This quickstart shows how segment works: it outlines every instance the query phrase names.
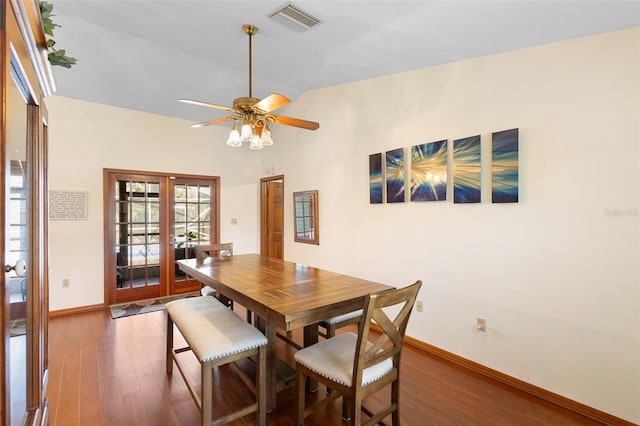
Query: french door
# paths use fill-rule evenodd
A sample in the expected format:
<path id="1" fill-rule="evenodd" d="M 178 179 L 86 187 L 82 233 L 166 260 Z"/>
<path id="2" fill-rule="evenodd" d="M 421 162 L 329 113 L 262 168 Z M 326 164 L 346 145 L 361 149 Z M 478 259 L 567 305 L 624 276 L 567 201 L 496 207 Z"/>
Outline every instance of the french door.
<path id="1" fill-rule="evenodd" d="M 219 180 L 215 177 L 187 176 L 174 176 L 158 173 L 105 170 L 105 216 L 107 222 L 105 240 L 105 299 L 109 304 L 133 301 L 186 292 L 199 289 L 199 283 L 184 275 L 175 265 L 176 260 L 195 257 L 195 245 L 219 241 L 218 198 Z"/>
<path id="2" fill-rule="evenodd" d="M 182 177 L 170 178 L 169 193 L 169 199 L 172 204 L 170 209 L 169 226 L 170 231 L 169 240 L 172 249 L 168 252 L 174 257 L 169 261 L 173 266 L 172 274 L 173 278 L 170 282 L 170 289 L 172 294 L 190 291 L 194 289 L 194 282 L 175 266 L 175 260 L 195 257 L 195 246 L 202 244 L 219 243 L 218 220 L 218 210 L 217 191 L 213 191 L 216 183 L 209 179 L 201 179 Z M 195 282 L 195 288 L 199 288 L 199 283 Z"/>

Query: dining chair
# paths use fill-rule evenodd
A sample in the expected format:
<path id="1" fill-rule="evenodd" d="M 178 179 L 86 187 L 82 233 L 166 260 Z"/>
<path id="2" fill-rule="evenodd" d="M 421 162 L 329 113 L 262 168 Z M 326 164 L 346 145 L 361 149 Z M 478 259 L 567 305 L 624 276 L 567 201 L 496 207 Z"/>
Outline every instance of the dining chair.
<path id="1" fill-rule="evenodd" d="M 400 362 L 404 337 L 410 315 L 422 282 L 418 280 L 413 284 L 402 288 L 384 291 L 366 296 L 357 334 L 349 331 L 322 341 L 298 351 L 294 356 L 296 364 L 296 425 L 303 425 L 306 416 L 343 395 L 343 417 L 351 417 L 351 424 L 359 426 L 379 423 L 386 417 L 391 414 L 393 426 L 399 426 Z M 316 402 L 310 408 L 305 408 L 305 383 L 307 377 L 323 384 L 334 391 Z M 391 384 L 390 402 L 387 406 L 374 413 L 362 405 L 362 401 L 374 393 Z M 375 324 L 377 331 L 372 331 L 372 324 Z M 394 316 L 387 313 L 398 312 Z M 367 416 L 363 420 L 363 411 Z"/>
<path id="2" fill-rule="evenodd" d="M 233 257 L 233 243 L 221 243 L 219 244 L 215 244 L 201 245 L 196 247 L 196 258 L 201 261 L 209 257 L 222 260 L 227 260 Z M 216 291 L 211 286 L 204 286 L 201 290 L 201 295 L 206 296 L 215 296 L 232 309 L 233 309 L 233 301 L 221 295 L 217 295 Z M 252 311 L 246 309 L 246 320 L 248 323 L 252 323 Z"/>
<path id="3" fill-rule="evenodd" d="M 222 243 L 218 244 L 214 244 L 200 245 L 196 246 L 196 258 L 199 260 L 203 260 L 208 257 L 220 259 L 227 259 L 233 257 L 233 243 Z"/>
<path id="4" fill-rule="evenodd" d="M 209 257 L 220 260 L 226 260 L 233 257 L 233 243 L 221 243 L 217 244 L 208 244 L 196 246 L 195 251 L 197 261 L 202 261 Z M 205 286 L 201 288 L 201 296 L 213 296 L 218 298 L 222 302 L 230 308 L 233 309 L 233 301 L 220 295 L 210 286 Z"/>
<path id="5" fill-rule="evenodd" d="M 337 329 L 350 325 L 359 323 L 362 315 L 363 311 L 362 309 L 333 317 L 327 319 L 317 324 L 325 330 L 323 331 L 319 331 L 319 335 L 327 339 L 335 336 L 335 333 Z"/>

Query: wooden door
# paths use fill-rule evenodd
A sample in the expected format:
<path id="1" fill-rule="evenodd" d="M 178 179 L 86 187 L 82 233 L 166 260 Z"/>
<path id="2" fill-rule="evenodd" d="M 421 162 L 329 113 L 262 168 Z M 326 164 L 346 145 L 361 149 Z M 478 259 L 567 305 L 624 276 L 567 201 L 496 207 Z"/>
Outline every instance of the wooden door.
<path id="1" fill-rule="evenodd" d="M 284 245 L 283 241 L 284 237 L 284 175 L 274 176 L 275 177 L 261 179 L 261 255 L 282 259 L 284 258 Z"/>
<path id="2" fill-rule="evenodd" d="M 197 244 L 219 243 L 219 178 L 184 175 L 174 176 L 159 172 L 140 172 L 108 169 L 104 171 L 105 193 L 105 216 L 107 220 L 105 231 L 105 299 L 110 304 L 121 303 L 198 290 L 201 286 L 198 282 L 184 275 L 175 265 L 176 260 L 194 257 Z"/>
<path id="3" fill-rule="evenodd" d="M 120 303 L 157 297 L 166 294 L 165 288 L 166 250 L 163 250 L 162 243 L 167 240 L 167 227 L 162 225 L 166 222 L 167 211 L 166 180 L 161 176 L 140 174 L 112 173 L 108 175 L 107 204 L 108 229 L 106 238 L 109 242 L 107 262 L 114 267 L 108 269 L 113 303 Z"/>
<path id="4" fill-rule="evenodd" d="M 170 179 L 170 209 L 169 223 L 170 254 L 173 258 L 170 262 L 172 266 L 169 272 L 171 294 L 182 293 L 197 290 L 201 287 L 199 282 L 187 276 L 176 266 L 175 261 L 181 259 L 195 258 L 195 246 L 219 242 L 219 220 L 213 220 L 218 218 L 218 180 L 209 178 L 203 179 L 182 176 Z"/>

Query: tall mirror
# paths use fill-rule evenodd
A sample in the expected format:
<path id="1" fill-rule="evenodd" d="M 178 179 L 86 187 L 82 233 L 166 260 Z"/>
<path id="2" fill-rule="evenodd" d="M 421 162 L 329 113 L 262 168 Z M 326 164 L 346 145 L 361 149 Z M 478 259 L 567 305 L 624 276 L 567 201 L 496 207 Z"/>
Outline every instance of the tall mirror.
<path id="1" fill-rule="evenodd" d="M 318 191 L 316 190 L 293 192 L 294 204 L 294 241 L 311 244 L 319 244 L 318 211 Z"/>

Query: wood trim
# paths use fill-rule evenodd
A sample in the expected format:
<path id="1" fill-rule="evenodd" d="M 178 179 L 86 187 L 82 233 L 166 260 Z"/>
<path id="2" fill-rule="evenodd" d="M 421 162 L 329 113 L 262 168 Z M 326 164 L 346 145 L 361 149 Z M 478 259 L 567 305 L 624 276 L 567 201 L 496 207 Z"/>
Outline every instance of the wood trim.
<path id="1" fill-rule="evenodd" d="M 56 92 L 56 87 L 55 79 L 51 65 L 48 60 L 48 53 L 47 41 L 41 16 L 38 0 L 24 0 L 22 1 L 12 0 L 13 6 L 17 13 L 18 21 L 24 41 L 36 78 L 43 96 L 48 96 Z"/>
<path id="2" fill-rule="evenodd" d="M 9 37 L 5 31 L 7 18 L 10 11 L 8 3 L 0 3 L 0 199 L 4 205 L 6 199 L 5 178 L 7 174 L 5 149 L 7 136 L 6 129 L 8 123 L 6 110 L 7 106 L 7 93 L 10 63 L 9 44 Z M 10 422 L 5 407 L 10 407 L 11 402 L 9 395 L 11 373 L 9 368 L 10 330 L 10 307 L 5 273 L 3 271 L 0 275 L 0 322 L 2 326 L 2 335 L 0 339 L 0 423 L 4 425 Z M 6 245 L 5 232 L 0 233 L 0 257 L 4 267 L 6 256 L 5 249 Z M 4 226 L 6 219 L 5 208 L 0 208 L 0 226 Z"/>
<path id="3" fill-rule="evenodd" d="M 49 318 L 52 318 L 76 314 L 96 311 L 108 309 L 108 306 L 104 304 L 96 304 L 94 305 L 90 305 L 79 307 L 70 308 L 52 311 L 49 312 Z"/>
<path id="4" fill-rule="evenodd" d="M 604 424 L 604 425 L 621 426 L 634 426 L 635 424 L 599 410 L 528 383 L 485 366 L 411 337 L 405 335 L 405 343 L 438 358 L 448 361 L 468 370 L 472 371 L 531 395 Z"/>
<path id="5" fill-rule="evenodd" d="M 28 199 L 27 204 L 33 212 L 29 218 L 29 240 L 28 247 L 31 247 L 31 258 L 27 259 L 27 294 L 27 348 L 30 348 L 27 352 L 27 424 L 33 424 L 39 419 L 37 410 L 42 406 L 42 370 L 40 364 L 44 333 L 42 322 L 42 296 L 41 292 L 44 278 L 43 260 L 44 250 L 43 244 L 44 236 L 42 227 L 44 210 L 42 205 L 43 197 L 42 180 L 43 176 L 41 150 L 41 137 L 40 130 L 42 123 L 39 107 L 30 102 L 26 104 L 27 112 L 27 139 L 28 183 Z"/>
<path id="6" fill-rule="evenodd" d="M 115 210 L 110 207 L 109 192 L 108 190 L 110 182 L 110 169 L 103 168 L 103 230 L 102 234 L 103 238 L 103 259 L 109 251 L 109 239 L 104 237 L 109 233 L 109 219 L 115 214 Z M 103 262 L 103 300 L 107 303 L 112 298 L 110 286 L 108 283 L 108 279 L 112 266 L 105 259 Z M 73 310 L 74 308 L 61 310 L 64 311 Z M 50 318 L 52 317 L 51 311 L 49 314 Z"/>
<path id="7" fill-rule="evenodd" d="M 204 175 L 167 172 L 149 171 L 143 170 L 123 169 L 103 168 L 103 176 L 105 173 L 112 174 L 139 175 L 149 176 L 166 177 L 176 177 L 194 179 L 200 179 L 209 180 L 213 178 L 220 179 L 219 176 Z"/>

